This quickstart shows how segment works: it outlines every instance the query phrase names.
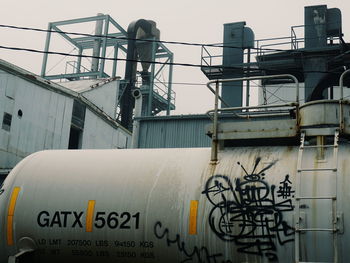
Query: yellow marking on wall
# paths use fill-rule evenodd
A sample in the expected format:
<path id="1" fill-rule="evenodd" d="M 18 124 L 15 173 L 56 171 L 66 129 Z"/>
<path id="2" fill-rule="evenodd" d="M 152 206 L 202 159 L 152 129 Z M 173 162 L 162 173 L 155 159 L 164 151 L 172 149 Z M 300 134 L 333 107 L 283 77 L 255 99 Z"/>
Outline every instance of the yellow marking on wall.
<path id="1" fill-rule="evenodd" d="M 14 245 L 13 228 L 13 218 L 14 216 L 17 199 L 20 191 L 20 187 L 15 187 L 13 190 L 10 200 L 8 209 L 7 222 L 7 245 L 10 246 Z"/>
<path id="2" fill-rule="evenodd" d="M 197 233 L 197 223 L 198 205 L 198 200 L 191 200 L 190 205 L 189 225 L 189 234 L 192 235 L 196 235 Z"/>
<path id="3" fill-rule="evenodd" d="M 86 232 L 92 232 L 93 228 L 93 220 L 95 205 L 96 201 L 94 200 L 89 200 L 88 205 L 86 216 Z"/>

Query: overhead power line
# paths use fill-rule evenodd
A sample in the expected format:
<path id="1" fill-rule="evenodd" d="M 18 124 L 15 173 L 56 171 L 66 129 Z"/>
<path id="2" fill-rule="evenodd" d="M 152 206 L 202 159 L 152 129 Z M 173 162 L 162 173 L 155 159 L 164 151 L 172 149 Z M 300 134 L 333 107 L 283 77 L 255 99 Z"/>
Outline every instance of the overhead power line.
<path id="1" fill-rule="evenodd" d="M 171 62 L 151 61 L 134 59 L 118 58 L 113 58 L 97 56 L 80 54 L 71 54 L 62 52 L 50 51 L 44 51 L 42 50 L 25 48 L 4 46 L 0 45 L 0 49 L 12 50 L 43 54 L 59 55 L 69 57 L 93 58 L 98 59 L 102 59 L 111 61 L 118 60 L 116 61 L 133 62 L 141 62 L 153 64 L 179 66 L 200 68 L 204 65 L 197 64 L 185 63 Z M 242 70 L 242 68 L 237 66 L 227 66 L 219 65 L 217 66 L 210 66 L 210 68 L 229 69 L 233 69 Z M 304 73 L 334 73 L 332 74 L 342 73 L 343 71 L 336 72 L 330 71 L 322 71 L 318 70 L 314 71 L 310 70 L 308 71 L 304 71 Z M 276 71 L 279 72 L 279 71 L 275 69 L 271 69 L 264 67 L 263 71 L 264 70 Z M 293 74 L 293 71 L 289 72 Z"/>
<path id="2" fill-rule="evenodd" d="M 191 46 L 210 47 L 225 48 L 238 49 L 242 49 L 242 47 L 236 46 L 230 46 L 219 44 L 211 44 L 195 43 L 176 41 L 169 41 L 150 39 L 141 39 L 125 37 L 119 37 L 102 35 L 98 35 L 83 33 L 76 32 L 60 31 L 44 29 L 27 27 L 17 26 L 12 25 L 0 24 L 0 28 L 7 28 L 19 30 L 34 31 L 38 32 L 51 33 L 63 34 L 81 36 L 91 37 L 98 38 L 105 38 L 121 40 L 132 40 L 146 42 L 154 42 L 158 43 L 178 45 Z M 286 51 L 282 49 L 259 48 L 249 48 L 251 49 L 263 51 Z"/>
<path id="3" fill-rule="evenodd" d="M 113 61 L 115 60 L 119 61 L 140 62 L 155 64 L 166 65 L 180 66 L 197 67 L 201 67 L 201 65 L 195 64 L 186 63 L 166 62 L 155 61 L 139 60 L 135 59 L 117 58 L 111 58 L 98 56 L 78 54 L 71 54 L 62 52 L 50 51 L 46 51 L 35 49 L 24 48 L 18 47 L 14 47 L 4 46 L 0 45 L 0 49 L 13 50 L 18 51 L 22 51 L 36 53 L 44 54 L 59 55 L 63 56 L 72 57 L 90 58 L 101 59 Z"/>

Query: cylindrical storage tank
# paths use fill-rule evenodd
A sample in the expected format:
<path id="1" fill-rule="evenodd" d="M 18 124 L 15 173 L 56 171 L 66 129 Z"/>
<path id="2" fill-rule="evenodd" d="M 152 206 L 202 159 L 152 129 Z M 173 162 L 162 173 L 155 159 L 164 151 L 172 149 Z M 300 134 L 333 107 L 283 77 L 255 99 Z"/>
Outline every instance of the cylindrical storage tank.
<path id="1" fill-rule="evenodd" d="M 301 177 L 300 184 L 296 181 L 298 163 L 299 147 L 243 147 L 219 152 L 219 162 L 210 163 L 210 149 L 166 149 L 46 151 L 33 154 L 18 164 L 5 181 L 0 191 L 0 263 L 8 262 L 8 256 L 24 258 L 23 262 L 193 262 L 295 262 L 296 246 L 300 249 L 300 260 L 331 262 L 336 251 L 339 262 L 349 262 L 350 194 L 347 188 L 350 184 L 349 163 L 350 150 L 348 146 L 341 146 L 338 151 L 338 157 L 334 158 L 334 148 L 328 147 L 320 159 L 316 149 L 304 150 L 299 167 L 312 168 Z M 336 199 L 301 199 L 296 210 L 296 196 L 329 196 L 336 195 Z M 314 229 L 295 233 L 296 216 L 301 229 Z M 332 222 L 334 213 L 337 213 L 338 222 Z M 336 226 L 337 232 L 327 231 Z M 336 171 L 328 167 L 338 167 Z"/>

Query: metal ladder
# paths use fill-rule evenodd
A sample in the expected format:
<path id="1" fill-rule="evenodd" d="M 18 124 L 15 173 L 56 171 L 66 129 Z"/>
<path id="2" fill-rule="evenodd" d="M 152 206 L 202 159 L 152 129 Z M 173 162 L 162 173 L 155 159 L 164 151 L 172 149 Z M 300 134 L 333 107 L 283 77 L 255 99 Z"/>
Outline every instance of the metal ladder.
<path id="1" fill-rule="evenodd" d="M 298 154 L 297 167 L 296 186 L 295 209 L 295 263 L 301 263 L 312 262 L 310 261 L 300 261 L 300 238 L 301 232 L 318 232 L 322 231 L 327 232 L 333 232 L 333 263 L 338 263 L 337 234 L 338 228 L 337 223 L 338 219 L 337 214 L 337 176 L 338 152 L 338 148 L 339 132 L 337 129 L 334 134 L 334 141 L 333 145 L 317 145 L 305 146 L 305 133 L 303 130 L 301 133 L 300 145 Z M 303 200 L 322 200 L 332 200 L 332 228 L 301 228 L 300 201 Z M 335 188 L 333 194 L 329 196 L 301 196 L 300 192 L 302 183 L 303 173 L 306 172 L 314 172 L 312 171 L 319 172 L 331 171 L 335 181 Z M 333 158 L 331 167 L 327 168 L 307 168 L 303 167 L 302 162 L 303 153 L 305 148 L 333 148 Z"/>

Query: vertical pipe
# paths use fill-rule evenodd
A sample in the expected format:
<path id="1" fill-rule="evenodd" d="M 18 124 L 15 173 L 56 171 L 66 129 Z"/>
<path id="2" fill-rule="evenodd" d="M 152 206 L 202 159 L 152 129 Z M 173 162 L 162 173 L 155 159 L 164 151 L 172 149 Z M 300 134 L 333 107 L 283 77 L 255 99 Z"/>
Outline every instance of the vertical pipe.
<path id="1" fill-rule="evenodd" d="M 170 57 L 169 73 L 168 82 L 168 94 L 167 103 L 168 101 L 167 110 L 167 115 L 170 115 L 171 105 L 172 88 L 172 79 L 173 63 L 173 54 L 171 54 Z"/>
<path id="2" fill-rule="evenodd" d="M 79 48 L 78 58 L 77 60 L 77 64 L 76 73 L 80 73 L 81 72 L 81 68 L 82 52 L 83 52 L 82 48 Z"/>
<path id="3" fill-rule="evenodd" d="M 219 92 L 219 82 L 217 79 L 215 89 L 215 104 L 214 111 L 213 130 L 212 139 L 211 156 L 211 160 L 212 162 L 216 162 L 218 159 L 217 154 L 218 156 L 218 142 L 217 138 L 218 122 L 218 110 Z"/>
<path id="4" fill-rule="evenodd" d="M 142 111 L 142 95 L 139 89 L 137 89 L 133 91 L 133 96 L 135 99 L 134 119 L 133 122 L 133 130 L 132 137 L 131 148 L 138 148 L 139 135 L 140 127 L 140 121 L 136 118 L 141 117 Z"/>
<path id="5" fill-rule="evenodd" d="M 246 107 L 250 106 L 249 105 L 250 95 L 250 80 L 248 79 L 246 83 Z M 247 59 L 248 68 L 248 72 L 247 77 L 250 77 L 250 65 L 249 67 L 250 59 L 250 48 L 248 48 Z"/>
<path id="6" fill-rule="evenodd" d="M 116 76 L 117 68 L 118 50 L 119 52 L 119 45 L 118 43 L 115 47 L 114 45 L 114 58 L 113 62 L 112 77 L 115 77 Z"/>
<path id="7" fill-rule="evenodd" d="M 152 63 L 151 68 L 150 82 L 149 89 L 148 106 L 148 113 L 147 111 L 148 116 L 151 116 L 152 114 L 153 95 L 154 81 L 155 67 L 155 63 Z M 156 45 L 157 45 L 156 41 L 153 41 L 152 44 L 152 56 L 151 61 L 153 62 L 155 61 Z M 151 38 L 154 40 L 155 40 L 155 38 Z"/>
<path id="8" fill-rule="evenodd" d="M 48 56 L 49 47 L 50 43 L 51 35 L 52 25 L 50 22 L 48 25 L 48 30 L 46 40 L 44 52 L 42 67 L 41 72 L 41 77 L 45 77 L 47 64 Z"/>
<path id="9" fill-rule="evenodd" d="M 107 15 L 106 14 L 105 19 L 104 37 L 102 41 L 103 41 L 102 52 L 101 57 L 102 57 L 100 65 L 99 77 L 102 78 L 103 76 L 105 63 L 105 59 L 107 46 L 108 37 L 107 39 L 109 28 L 109 16 Z"/>
<path id="10" fill-rule="evenodd" d="M 344 77 L 350 72 L 350 69 L 348 69 L 341 74 L 339 82 L 340 90 L 340 98 L 339 102 L 340 106 L 339 112 L 340 111 L 340 130 L 342 133 L 344 128 L 343 111 L 343 103 L 342 103 L 344 95 L 343 94 Z"/>
<path id="11" fill-rule="evenodd" d="M 101 45 L 101 41 L 100 37 L 96 37 L 96 38 L 94 41 L 93 51 L 92 56 L 93 56 L 91 64 L 91 70 L 92 72 L 96 72 L 98 71 L 99 61 L 98 56 L 99 58 Z M 103 20 L 99 19 L 97 19 L 95 27 L 95 36 L 101 36 L 102 34 L 103 24 Z M 101 16 L 104 14 L 100 14 L 100 13 L 96 16 Z M 98 76 L 92 76 L 92 78 L 96 78 Z"/>

